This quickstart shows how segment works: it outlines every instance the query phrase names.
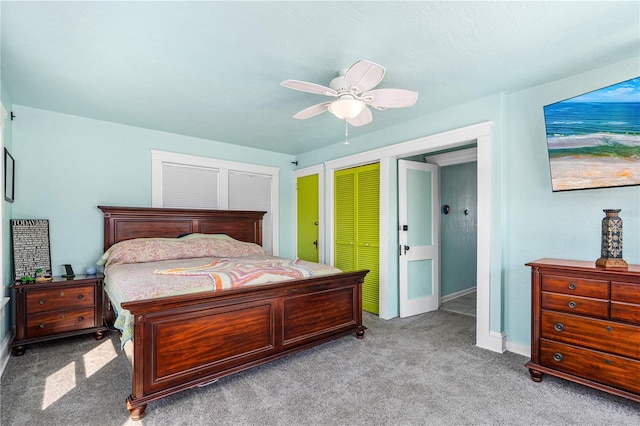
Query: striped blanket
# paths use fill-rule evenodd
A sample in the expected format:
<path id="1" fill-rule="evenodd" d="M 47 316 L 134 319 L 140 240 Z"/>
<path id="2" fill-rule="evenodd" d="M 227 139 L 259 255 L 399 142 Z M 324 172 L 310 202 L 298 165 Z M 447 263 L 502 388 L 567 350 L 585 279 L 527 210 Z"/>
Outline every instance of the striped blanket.
<path id="1" fill-rule="evenodd" d="M 313 270 L 300 264 L 298 259 L 288 259 L 280 258 L 261 260 L 223 258 L 214 260 L 210 263 L 202 266 L 156 270 L 154 274 L 165 275 L 179 275 L 186 276 L 203 275 L 208 276 L 213 280 L 215 290 L 218 290 L 241 287 L 247 284 L 256 284 L 311 277 L 315 276 Z"/>

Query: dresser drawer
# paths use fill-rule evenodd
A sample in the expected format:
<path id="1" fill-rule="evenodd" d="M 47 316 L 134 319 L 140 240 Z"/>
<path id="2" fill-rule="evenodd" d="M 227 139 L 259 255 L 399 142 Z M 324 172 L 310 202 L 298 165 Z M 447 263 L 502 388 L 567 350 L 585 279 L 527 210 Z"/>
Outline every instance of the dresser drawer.
<path id="1" fill-rule="evenodd" d="M 640 305 L 634 304 L 630 304 L 611 301 L 611 319 L 625 322 L 640 325 Z"/>
<path id="2" fill-rule="evenodd" d="M 557 341 L 612 353 L 640 360 L 640 327 L 612 322 L 552 312 L 542 312 L 541 327 L 541 337 Z"/>
<path id="3" fill-rule="evenodd" d="M 28 317 L 26 330 L 27 338 L 35 338 L 43 336 L 94 327 L 95 325 L 95 310 L 92 308 L 85 308 L 75 310 L 52 313 L 48 313 L 33 315 Z"/>
<path id="4" fill-rule="evenodd" d="M 609 301 L 605 300 L 574 296 L 543 292 L 541 296 L 542 308 L 545 309 L 571 313 L 578 314 L 607 319 L 609 311 Z"/>
<path id="5" fill-rule="evenodd" d="M 609 299 L 609 281 L 571 277 L 550 275 L 543 275 L 541 285 L 542 291 L 567 294 L 592 298 Z"/>
<path id="6" fill-rule="evenodd" d="M 612 281 L 611 286 L 611 301 L 617 301 L 640 305 L 640 284 L 624 283 Z"/>
<path id="7" fill-rule="evenodd" d="M 85 286 L 31 291 L 26 294 L 26 299 L 27 315 L 31 314 L 64 309 L 66 310 L 78 307 L 90 306 L 94 306 L 94 299 L 95 285 Z"/>
<path id="8" fill-rule="evenodd" d="M 590 380 L 636 393 L 640 393 L 640 382 L 637 378 L 640 370 L 640 361 L 634 360 L 597 351 L 580 348 L 542 339 L 540 339 L 540 355 L 541 365 Z"/>

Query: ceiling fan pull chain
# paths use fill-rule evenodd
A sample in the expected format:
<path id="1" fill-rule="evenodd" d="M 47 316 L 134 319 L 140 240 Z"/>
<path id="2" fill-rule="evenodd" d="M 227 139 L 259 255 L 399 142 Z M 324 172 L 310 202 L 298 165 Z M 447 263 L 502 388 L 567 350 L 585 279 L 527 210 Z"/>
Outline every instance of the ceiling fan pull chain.
<path id="1" fill-rule="evenodd" d="M 349 144 L 348 137 L 348 122 L 345 118 L 345 140 L 344 144 L 347 145 Z"/>

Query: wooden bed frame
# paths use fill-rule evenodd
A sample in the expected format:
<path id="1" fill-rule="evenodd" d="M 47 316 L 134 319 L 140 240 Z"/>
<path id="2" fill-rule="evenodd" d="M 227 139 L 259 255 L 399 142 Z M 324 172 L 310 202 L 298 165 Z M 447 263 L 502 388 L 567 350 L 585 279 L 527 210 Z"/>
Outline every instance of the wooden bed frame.
<path id="1" fill-rule="evenodd" d="M 133 347 L 133 375 L 132 392 L 125 402 L 132 421 L 141 419 L 148 403 L 164 397 L 326 342 L 350 334 L 363 338 L 361 285 L 368 271 L 358 271 L 258 286 L 128 302 L 121 305 L 135 316 Z M 104 250 L 122 240 L 150 237 L 174 237 L 186 233 L 225 233 L 236 239 L 261 244 L 263 212 L 197 210 L 98 206 L 104 213 Z"/>

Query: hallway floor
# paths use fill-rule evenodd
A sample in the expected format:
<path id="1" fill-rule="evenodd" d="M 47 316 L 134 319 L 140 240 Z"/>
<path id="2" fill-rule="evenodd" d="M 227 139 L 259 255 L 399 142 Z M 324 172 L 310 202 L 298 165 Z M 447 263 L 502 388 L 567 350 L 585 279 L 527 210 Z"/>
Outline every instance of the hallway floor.
<path id="1" fill-rule="evenodd" d="M 448 301 L 442 304 L 440 308 L 442 310 L 451 312 L 458 313 L 470 316 L 476 316 L 476 292 L 474 292 Z"/>

